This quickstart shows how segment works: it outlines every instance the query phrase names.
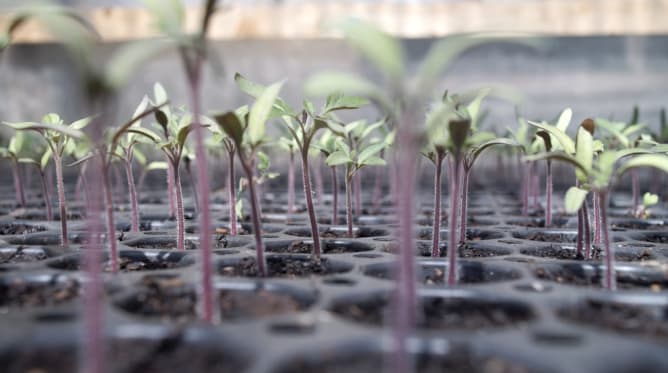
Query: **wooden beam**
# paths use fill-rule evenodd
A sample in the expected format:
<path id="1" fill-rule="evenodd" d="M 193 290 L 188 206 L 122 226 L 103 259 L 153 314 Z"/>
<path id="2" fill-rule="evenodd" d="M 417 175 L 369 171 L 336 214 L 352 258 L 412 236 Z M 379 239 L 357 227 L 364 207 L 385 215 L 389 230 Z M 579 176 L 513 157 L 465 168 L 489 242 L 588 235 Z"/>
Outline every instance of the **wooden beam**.
<path id="1" fill-rule="evenodd" d="M 353 16 L 373 22 L 394 35 L 409 38 L 439 37 L 462 32 L 497 31 L 528 32 L 555 35 L 635 35 L 668 34 L 668 0 L 529 0 L 483 1 L 454 0 L 450 1 L 421 3 L 417 2 L 398 3 L 394 2 L 306 2 L 302 4 L 262 5 L 249 5 L 238 2 L 221 9 L 212 20 L 209 37 L 215 40 L 238 39 L 305 39 L 337 37 L 325 27 L 347 16 Z M 151 16 L 145 9 L 128 7 L 95 8 L 81 13 L 97 28 L 105 41 L 111 42 L 132 40 L 157 36 Z M 37 23 L 31 22 L 17 30 L 15 42 L 41 42 L 51 40 L 48 33 Z M 186 27 L 195 30 L 201 9 L 188 7 L 186 14 Z M 0 14 L 0 27 L 6 28 L 10 14 Z"/>

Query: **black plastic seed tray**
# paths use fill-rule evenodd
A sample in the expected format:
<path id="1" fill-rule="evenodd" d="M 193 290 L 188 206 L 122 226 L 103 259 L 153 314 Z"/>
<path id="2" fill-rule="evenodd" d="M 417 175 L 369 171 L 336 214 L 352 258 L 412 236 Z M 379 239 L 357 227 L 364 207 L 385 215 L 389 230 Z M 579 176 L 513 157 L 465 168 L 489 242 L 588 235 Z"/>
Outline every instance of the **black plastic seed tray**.
<path id="1" fill-rule="evenodd" d="M 264 233 L 270 278 L 259 279 L 254 271 L 254 243 L 250 224 L 242 223 L 244 234 L 234 237 L 217 234 L 214 240 L 218 327 L 205 326 L 197 321 L 198 241 L 196 225 L 187 221 L 187 251 L 175 251 L 175 225 L 162 204 L 142 204 L 142 233 L 130 234 L 126 209 L 117 211 L 121 274 L 105 273 L 105 312 L 110 372 L 376 372 L 387 368 L 392 350 L 391 301 L 397 245 L 394 235 L 394 215 L 388 203 L 372 214 L 370 203 L 356 222 L 355 238 L 347 238 L 345 229 L 321 224 L 324 252 L 321 264 L 310 261 L 311 240 L 305 212 L 286 216 L 284 198 L 267 192 L 263 201 Z M 459 286 L 449 289 L 443 283 L 447 260 L 431 257 L 431 201 L 425 198 L 417 218 L 416 282 L 419 288 L 418 325 L 408 343 L 417 372 L 668 372 L 668 230 L 663 223 L 668 213 L 658 208 L 650 220 L 626 218 L 626 207 L 611 208 L 619 290 L 614 293 L 601 289 L 602 254 L 595 249 L 595 259 L 587 261 L 575 257 L 575 218 L 556 215 L 554 228 L 543 228 L 540 213 L 522 218 L 516 198 L 500 193 L 472 195 L 467 244 L 460 249 Z M 85 224 L 79 219 L 81 207 L 71 207 L 70 247 L 58 247 L 59 222 L 45 222 L 37 205 L 16 216 L 5 216 L 0 222 L 0 363 L 3 372 L 73 372 L 77 370 L 81 285 L 87 278 L 80 269 Z M 223 202 L 211 205 L 214 216 L 228 217 Z M 331 214 L 330 205 L 318 209 L 318 216 L 327 222 Z M 229 223 L 223 218 L 214 223 L 221 233 Z M 441 251 L 444 256 L 447 231 L 443 229 Z M 11 201 L 0 207 L 10 211 Z"/>

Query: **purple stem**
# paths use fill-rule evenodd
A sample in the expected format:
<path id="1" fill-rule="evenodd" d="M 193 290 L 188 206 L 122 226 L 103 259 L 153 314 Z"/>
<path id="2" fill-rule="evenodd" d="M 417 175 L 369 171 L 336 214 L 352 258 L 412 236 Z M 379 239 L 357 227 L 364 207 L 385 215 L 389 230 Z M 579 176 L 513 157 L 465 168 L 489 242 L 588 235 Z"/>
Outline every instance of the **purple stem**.
<path id="1" fill-rule="evenodd" d="M 524 179 L 522 185 L 522 214 L 524 217 L 528 216 L 528 207 L 529 191 L 530 187 L 529 186 L 531 178 L 531 168 L 529 164 L 525 164 L 523 168 Z"/>
<path id="2" fill-rule="evenodd" d="M 609 234 L 609 229 L 607 219 L 607 206 L 608 190 L 601 190 L 599 193 L 599 204 L 601 212 L 602 237 L 605 255 L 606 271 L 604 281 L 605 288 L 609 290 L 616 290 L 616 279 L 614 267 L 614 256 L 613 249 L 610 245 Z"/>
<path id="3" fill-rule="evenodd" d="M 434 183 L 434 205 L 433 218 L 432 241 L 432 257 L 440 257 L 439 243 L 440 237 L 441 204 L 441 189 L 442 169 L 442 165 L 444 157 L 442 153 L 438 153 L 436 156 Z"/>
<path id="4" fill-rule="evenodd" d="M 138 211 L 138 205 L 137 194 L 135 186 L 134 177 L 132 170 L 132 160 L 125 161 L 125 167 L 128 189 L 130 196 L 131 208 L 132 212 L 131 219 L 131 232 L 139 232 Z"/>
<path id="5" fill-rule="evenodd" d="M 82 367 L 80 371 L 90 373 L 106 373 L 106 351 L 103 332 L 105 304 L 102 299 L 103 294 L 102 267 L 102 247 L 101 238 L 102 224 L 100 214 L 102 207 L 102 183 L 101 176 L 102 164 L 97 167 L 88 167 L 90 179 L 85 192 L 89 197 L 87 207 L 87 241 L 84 252 L 84 266 L 88 280 L 83 282 L 83 336 Z M 102 162 L 98 157 L 92 160 Z"/>
<path id="6" fill-rule="evenodd" d="M 353 228 L 352 205 L 352 195 L 351 191 L 352 187 L 352 178 L 347 175 L 345 180 L 346 202 L 346 212 L 347 232 L 349 238 L 353 238 Z"/>
<path id="7" fill-rule="evenodd" d="M 552 224 L 552 195 L 553 191 L 552 174 L 552 168 L 551 161 L 547 159 L 546 180 L 546 187 L 545 192 L 546 196 L 545 219 L 545 227 L 550 227 Z"/>
<path id="8" fill-rule="evenodd" d="M 601 216 L 600 211 L 600 203 L 598 193 L 596 190 L 593 194 L 594 216 L 594 230 L 595 234 L 594 239 L 594 244 L 600 245 L 601 240 L 601 225 L 600 220 Z"/>
<path id="9" fill-rule="evenodd" d="M 288 203 L 287 210 L 288 214 L 294 214 L 295 193 L 294 186 L 295 181 L 294 174 L 294 153 L 290 150 L 290 154 L 288 166 Z"/>
<path id="10" fill-rule="evenodd" d="M 461 182 L 461 204 L 460 208 L 461 212 L 460 221 L 459 242 L 466 242 L 467 220 L 468 194 L 469 181 L 470 173 L 471 168 L 464 168 L 462 175 Z"/>
<path id="11" fill-rule="evenodd" d="M 454 154 L 453 163 L 454 161 L 453 168 L 454 172 L 452 176 L 450 196 L 450 206 L 448 236 L 448 260 L 449 264 L 448 268 L 447 281 L 448 286 L 455 286 L 457 279 L 457 270 L 456 266 L 457 252 L 457 239 L 456 235 L 457 221 L 457 215 L 459 210 L 460 190 L 460 175 L 462 166 L 461 164 L 461 154 Z"/>
<path id="12" fill-rule="evenodd" d="M 313 241 L 313 255 L 316 260 L 320 260 L 321 250 L 319 232 L 312 196 L 312 191 L 309 171 L 308 162 L 308 148 L 302 154 L 302 170 L 304 191 L 307 207 L 311 229 L 311 233 Z"/>
<path id="13" fill-rule="evenodd" d="M 26 206 L 24 190 L 22 183 L 18 166 L 18 163 L 15 159 L 12 163 L 12 170 L 14 182 L 15 195 L 18 202 L 21 207 L 25 207 Z"/>
<path id="14" fill-rule="evenodd" d="M 633 208 L 632 212 L 634 216 L 638 210 L 639 204 L 639 182 L 638 173 L 637 175 L 638 170 L 636 169 L 632 169 L 630 170 L 632 181 L 632 188 Z"/>
<path id="15" fill-rule="evenodd" d="M 578 211 L 577 235 L 576 240 L 577 241 L 576 246 L 576 254 L 578 258 L 582 256 L 584 241 L 584 225 L 583 212 L 582 208 L 579 208 Z"/>
<path id="16" fill-rule="evenodd" d="M 253 165 L 242 159 L 242 165 L 249 181 L 248 187 L 250 196 L 251 210 L 251 215 L 256 245 L 256 259 L 259 277 L 265 277 L 266 275 L 264 255 L 264 247 L 262 237 L 262 229 L 260 221 L 260 215 L 261 213 L 258 198 L 257 200 L 253 169 Z"/>
<path id="17" fill-rule="evenodd" d="M 53 154 L 54 159 L 54 163 L 56 171 L 56 178 L 57 190 L 59 202 L 60 215 L 61 229 L 61 245 L 66 246 L 68 243 L 67 220 L 67 209 L 65 197 L 63 177 L 62 168 L 62 161 L 59 154 L 55 151 Z"/>
<path id="18" fill-rule="evenodd" d="M 361 191 L 361 170 L 358 170 L 355 174 L 353 179 L 354 185 L 355 210 L 355 215 L 359 218 L 362 214 Z"/>
<path id="19" fill-rule="evenodd" d="M 338 187 L 336 167 L 332 166 L 331 168 L 332 182 L 333 205 L 332 212 L 332 220 L 331 225 L 338 225 Z"/>
<path id="20" fill-rule="evenodd" d="M 228 189 L 229 209 L 230 231 L 230 236 L 236 236 L 237 232 L 236 205 L 235 183 L 234 160 L 234 151 L 230 151 L 232 152 L 228 152 Z"/>
<path id="21" fill-rule="evenodd" d="M 182 195 L 182 188 L 181 184 L 180 173 L 178 165 L 172 165 L 173 170 L 175 191 L 176 207 L 177 236 L 177 250 L 185 250 L 185 238 L 184 217 L 184 213 Z"/>
<path id="22" fill-rule="evenodd" d="M 193 117 L 197 124 L 194 128 L 195 143 L 196 173 L 199 200 L 198 204 L 202 208 L 198 211 L 199 217 L 198 221 L 201 261 L 201 297 L 200 310 L 204 321 L 210 323 L 214 322 L 214 299 L 211 233 L 211 220 L 209 206 L 210 201 L 209 194 L 209 178 L 207 157 L 202 128 L 199 124 L 201 107 L 200 96 L 201 70 L 203 55 L 198 54 L 192 66 L 191 74 L 188 74 Z"/>
<path id="23" fill-rule="evenodd" d="M 109 168 L 112 164 L 108 164 L 102 168 L 103 188 L 105 203 L 107 222 L 107 239 L 110 246 L 110 253 L 111 269 L 112 273 L 117 273 L 119 269 L 115 231 L 115 225 L 113 211 L 113 199 L 110 181 Z"/>
<path id="24" fill-rule="evenodd" d="M 533 169 L 532 174 L 532 178 L 531 182 L 532 186 L 533 202 L 533 206 L 534 210 L 538 210 L 539 208 L 539 198 L 540 190 L 539 173 L 538 171 L 535 163 L 532 163 L 532 167 Z"/>
<path id="25" fill-rule="evenodd" d="M 414 123 L 409 111 L 402 119 L 397 131 L 398 147 L 398 154 L 392 169 L 392 180 L 394 187 L 397 214 L 398 220 L 397 239 L 399 246 L 399 264 L 396 285 L 396 289 L 393 300 L 394 350 L 392 362 L 392 367 L 395 372 L 407 372 L 411 370 L 409 359 L 406 347 L 407 339 L 416 322 L 417 300 L 414 262 L 415 248 L 413 225 L 414 213 L 414 195 L 416 175 L 416 169 L 418 149 L 417 136 L 412 132 L 411 128 Z"/>
<path id="26" fill-rule="evenodd" d="M 583 227 L 584 231 L 584 239 L 585 259 L 591 259 L 591 251 L 592 247 L 591 240 L 591 230 L 590 225 L 588 208 L 586 199 L 584 199 L 582 207 L 583 221 L 584 223 Z"/>
<path id="27" fill-rule="evenodd" d="M 169 203 L 169 212 L 170 218 L 175 218 L 176 210 L 174 196 L 174 172 L 173 167 L 170 162 L 168 162 L 167 173 L 167 183 Z"/>
<path id="28" fill-rule="evenodd" d="M 40 173 L 41 184 L 42 188 L 42 192 L 46 209 L 47 220 L 51 221 L 53 220 L 53 216 L 51 203 L 46 181 L 46 176 L 44 171 L 40 169 L 39 171 Z"/>

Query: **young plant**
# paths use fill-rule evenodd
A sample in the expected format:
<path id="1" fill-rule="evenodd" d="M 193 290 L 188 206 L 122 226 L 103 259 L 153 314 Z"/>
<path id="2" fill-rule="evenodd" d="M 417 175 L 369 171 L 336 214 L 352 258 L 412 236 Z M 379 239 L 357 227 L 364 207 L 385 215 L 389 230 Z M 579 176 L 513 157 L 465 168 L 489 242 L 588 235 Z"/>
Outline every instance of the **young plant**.
<path id="1" fill-rule="evenodd" d="M 155 16 L 158 29 L 172 40 L 177 43 L 187 80 L 190 95 L 192 115 L 196 122 L 194 128 L 195 148 L 198 188 L 197 194 L 199 198 L 198 205 L 202 207 L 199 211 L 199 231 L 202 272 L 200 292 L 201 300 L 199 309 L 204 320 L 210 323 L 214 321 L 213 281 L 211 229 L 211 220 L 209 207 L 209 177 L 205 143 L 200 121 L 201 115 L 201 88 L 203 64 L 208 57 L 206 42 L 206 37 L 216 5 L 216 0 L 206 0 L 197 32 L 193 35 L 189 34 L 185 31 L 185 13 L 184 8 L 180 0 L 163 1 L 157 0 L 144 0 L 145 4 Z"/>
<path id="2" fill-rule="evenodd" d="M 315 144 L 315 148 L 319 150 L 325 159 L 337 150 L 336 140 L 336 136 L 330 129 L 325 129 L 323 134 Z M 331 171 L 332 199 L 332 210 L 331 225 L 338 225 L 338 186 L 336 166 L 329 166 Z"/>
<path id="3" fill-rule="evenodd" d="M 637 147 L 640 145 L 641 134 L 637 133 L 647 126 L 642 123 L 638 123 L 638 108 L 634 107 L 632 118 L 629 123 L 611 121 L 601 118 L 595 118 L 596 128 L 600 128 L 612 135 L 606 139 L 606 149 L 629 149 Z M 636 170 L 631 170 L 632 198 L 632 205 L 631 214 L 633 214 L 638 210 L 640 202 L 640 196 L 638 175 Z"/>
<path id="4" fill-rule="evenodd" d="M 223 149 L 227 156 L 228 168 L 227 188 L 228 198 L 230 227 L 229 234 L 232 236 L 236 236 L 238 227 L 237 228 L 238 214 L 236 213 L 237 207 L 237 194 L 235 191 L 236 180 L 235 171 L 235 164 L 234 160 L 236 151 L 236 146 L 233 140 L 223 132 L 219 132 L 215 130 L 215 125 L 212 128 L 214 132 L 212 137 L 212 141 L 219 149 L 222 142 Z"/>
<path id="5" fill-rule="evenodd" d="M 52 157 L 51 149 L 46 146 L 39 146 L 34 142 L 29 140 L 30 144 L 30 151 L 25 155 L 19 158 L 18 161 L 20 163 L 33 165 L 37 169 L 39 173 L 43 199 L 46 210 L 46 217 L 48 221 L 53 220 L 53 215 L 50 197 L 50 195 L 47 184 L 47 174 L 46 176 L 47 167 Z M 17 135 L 24 134 L 23 132 L 17 132 Z M 4 149 L 0 149 L 0 153 L 4 153 Z"/>
<path id="6" fill-rule="evenodd" d="M 552 195 L 553 191 L 552 172 L 552 159 L 546 159 L 546 179 L 545 183 L 546 185 L 545 194 L 546 196 L 544 226 L 549 228 L 552 224 Z M 542 140 L 545 151 L 549 152 L 560 149 L 560 143 L 554 139 L 547 131 L 541 130 L 536 132 L 536 136 Z M 565 108 L 556 121 L 556 128 L 560 129 L 561 131 L 566 132 L 572 117 L 572 110 L 569 108 Z"/>
<path id="7" fill-rule="evenodd" d="M 243 107 L 235 111 L 227 112 L 214 117 L 221 130 L 232 140 L 235 146 L 239 160 L 249 181 L 248 186 L 250 196 L 251 216 L 256 247 L 256 263 L 259 277 L 263 277 L 267 275 L 262 234 L 260 202 L 256 194 L 256 184 L 255 169 L 259 150 L 267 141 L 265 134 L 266 130 L 266 125 L 276 101 L 283 82 L 279 82 L 262 89 L 251 108 Z"/>
<path id="8" fill-rule="evenodd" d="M 0 157 L 10 160 L 16 201 L 20 207 L 26 207 L 24 188 L 20 170 L 20 153 L 24 150 L 24 146 L 26 135 L 22 132 L 18 132 L 13 136 L 11 137 L 7 146 L 5 147 L 0 147 Z"/>
<path id="9" fill-rule="evenodd" d="M 85 135 L 81 130 L 90 123 L 91 118 L 87 117 L 66 125 L 59 115 L 51 113 L 44 116 L 41 123 L 32 122 L 16 123 L 12 123 L 4 122 L 4 124 L 18 131 L 36 131 L 45 141 L 53 156 L 56 173 L 57 191 L 58 195 L 61 227 L 61 245 L 68 245 L 67 226 L 67 205 L 65 195 L 63 176 L 63 166 L 62 159 L 68 143 L 75 140 L 84 139 Z"/>
<path id="10" fill-rule="evenodd" d="M 173 183 L 175 190 L 177 233 L 176 246 L 177 250 L 185 250 L 185 228 L 180 167 L 187 139 L 201 120 L 195 122 L 191 113 L 183 109 L 173 108 L 162 106 L 161 108 L 153 110 L 155 121 L 154 126 L 161 135 L 149 129 L 142 127 L 127 128 L 127 132 L 138 135 L 136 139 L 143 138 L 152 142 L 162 150 L 172 171 Z M 169 100 L 167 94 L 161 84 L 157 83 L 154 86 L 154 101 L 150 101 L 155 107 L 158 102 L 165 103 Z"/>
<path id="11" fill-rule="evenodd" d="M 610 244 L 607 210 L 608 206 L 608 197 L 613 187 L 626 172 L 643 167 L 652 167 L 668 173 L 668 156 L 661 154 L 651 154 L 647 149 L 631 148 L 616 150 L 603 150 L 596 156 L 597 148 L 592 135 L 594 122 L 588 119 L 580 126 L 575 143 L 561 131 L 557 131 L 551 126 L 541 126 L 547 131 L 558 139 L 565 151 L 543 153 L 531 158 L 538 159 L 553 159 L 569 163 L 574 166 L 579 186 L 570 187 L 565 196 L 565 203 L 567 212 L 573 212 L 579 210 L 584 203 L 589 190 L 594 191 L 598 197 L 601 214 L 601 220 L 602 240 L 605 258 L 604 288 L 611 290 L 616 289 L 616 280 L 614 268 L 614 255 L 613 248 Z M 631 157 L 626 162 L 620 162 L 624 159 Z"/>
<path id="12" fill-rule="evenodd" d="M 323 108 L 317 113 L 314 104 L 308 100 L 304 100 L 304 108 L 299 112 L 290 107 L 286 102 L 278 97 L 268 115 L 280 116 L 283 121 L 285 130 L 289 132 L 294 140 L 299 151 L 302 165 L 303 184 L 307 210 L 309 217 L 313 242 L 313 255 L 316 260 L 320 259 L 321 249 L 318 225 L 313 202 L 309 163 L 309 152 L 316 134 L 320 130 L 328 127 L 332 128 L 336 127 L 332 120 L 333 113 L 341 110 L 356 109 L 366 104 L 367 100 L 362 98 L 335 93 L 329 95 Z M 257 97 L 265 91 L 264 87 L 248 80 L 239 74 L 235 74 L 235 79 L 240 89 L 252 97 Z M 338 131 L 342 130 L 337 127 Z"/>
<path id="13" fill-rule="evenodd" d="M 650 207 L 658 204 L 659 200 L 659 196 L 648 192 L 645 192 L 642 199 L 642 204 L 639 208 L 635 213 L 636 217 L 644 219 L 648 219 L 651 214 Z"/>
<path id="14" fill-rule="evenodd" d="M 410 366 L 406 349 L 406 338 L 415 321 L 417 302 L 414 277 L 414 259 L 415 247 L 413 227 L 413 205 L 417 158 L 419 151 L 419 133 L 414 125 L 419 119 L 423 102 L 430 94 L 439 76 L 459 54 L 470 48 L 499 38 L 476 35 L 459 36 L 445 39 L 434 44 L 418 67 L 415 79 L 407 79 L 405 51 L 399 41 L 368 24 L 352 19 L 343 23 L 341 27 L 348 42 L 370 61 L 382 75 L 385 85 L 381 87 L 361 77 L 344 73 L 322 73 L 310 78 L 305 85 L 307 93 L 324 96 L 333 92 L 341 92 L 369 97 L 387 117 L 391 127 L 397 127 L 397 150 L 392 172 L 398 215 L 397 237 L 400 250 L 393 318 L 396 332 L 394 342 L 395 351 L 392 369 L 396 371 L 408 371 Z"/>
<path id="15" fill-rule="evenodd" d="M 348 238 L 353 238 L 353 224 L 352 201 L 351 195 L 353 178 L 364 166 L 381 166 L 387 163 L 377 155 L 393 140 L 389 137 L 381 141 L 372 142 L 368 137 L 375 129 L 385 124 L 384 120 L 369 125 L 363 120 L 359 120 L 351 123 L 344 127 L 344 137 L 336 140 L 336 150 L 327 157 L 326 162 L 330 167 L 334 167 L 338 165 L 345 165 L 346 217 Z"/>
<path id="16" fill-rule="evenodd" d="M 289 137 L 281 136 L 278 141 L 279 146 L 285 151 L 289 154 L 288 171 L 288 199 L 287 214 L 293 214 L 295 207 L 294 172 L 294 156 L 298 149 L 298 145 L 296 140 L 292 136 L 288 134 Z"/>

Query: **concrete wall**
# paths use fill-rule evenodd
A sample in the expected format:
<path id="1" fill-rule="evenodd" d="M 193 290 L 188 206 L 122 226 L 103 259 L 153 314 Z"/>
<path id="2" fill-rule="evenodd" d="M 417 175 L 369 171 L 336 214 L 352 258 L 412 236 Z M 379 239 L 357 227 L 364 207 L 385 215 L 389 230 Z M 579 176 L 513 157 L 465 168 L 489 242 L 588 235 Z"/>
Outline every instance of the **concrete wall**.
<path id="1" fill-rule="evenodd" d="M 463 55 L 447 73 L 440 87 L 456 91 L 493 84 L 510 85 L 526 96 L 520 108 L 527 117 L 535 119 L 550 119 L 566 106 L 574 108 L 576 121 L 590 115 L 626 119 L 633 104 L 640 105 L 642 119 L 655 126 L 660 107 L 668 104 L 668 36 L 648 37 L 563 37 L 551 39 L 544 50 L 536 51 L 509 45 L 492 45 L 478 48 Z M 284 93 L 290 103 L 298 104 L 302 97 L 302 84 L 309 75 L 323 69 L 346 70 L 373 76 L 373 72 L 356 53 L 339 40 L 282 41 L 278 42 L 253 40 L 249 41 L 217 41 L 212 46 L 225 68 L 224 74 L 217 74 L 208 69 L 204 86 L 204 108 L 211 110 L 230 109 L 249 101 L 233 84 L 232 76 L 236 70 L 257 81 L 269 82 L 288 77 Z M 56 110 L 69 120 L 87 114 L 75 69 L 70 65 L 67 55 L 56 45 L 17 45 L 10 48 L 0 60 L 0 119 L 9 121 L 36 120 L 44 113 Z M 179 59 L 173 53 L 160 56 L 144 66 L 122 92 L 118 121 L 128 117 L 143 94 L 150 90 L 153 82 L 160 81 L 166 86 L 176 104 L 187 104 L 185 82 Z M 491 109 L 490 124 L 501 128 L 514 123 L 513 106 L 502 102 L 492 102 L 487 106 Z M 411 66 L 415 66 L 432 41 L 421 39 L 405 40 Z M 104 61 L 115 46 L 107 45 L 99 51 L 100 60 Z"/>

